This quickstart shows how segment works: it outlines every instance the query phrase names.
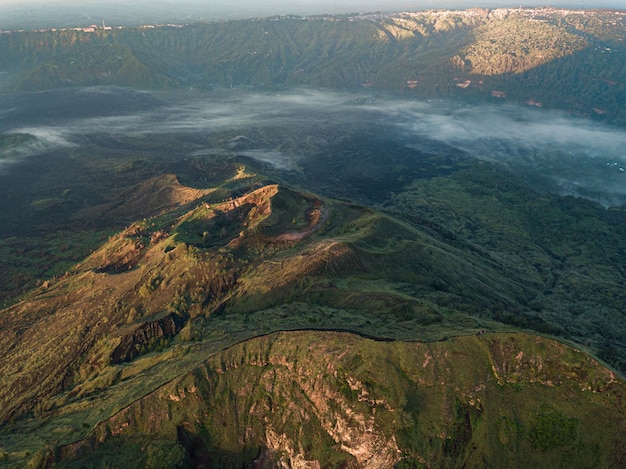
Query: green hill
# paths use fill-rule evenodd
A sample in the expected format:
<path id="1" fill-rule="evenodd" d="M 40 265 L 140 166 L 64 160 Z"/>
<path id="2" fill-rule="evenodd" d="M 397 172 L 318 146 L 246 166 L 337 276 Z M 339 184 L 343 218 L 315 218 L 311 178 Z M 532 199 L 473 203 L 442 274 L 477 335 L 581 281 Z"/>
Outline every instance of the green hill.
<path id="1" fill-rule="evenodd" d="M 365 207 L 300 192 L 266 182 L 243 166 L 231 166 L 221 185 L 202 190 L 185 188 L 172 176 L 148 180 L 123 193 L 120 199 L 83 213 L 86 218 L 99 213 L 148 213 L 152 216 L 122 231 L 61 277 L 47 282 L 0 315 L 3 383 L 0 391 L 3 459 L 10 467 L 58 463 L 62 467 L 101 467 L 131 464 L 156 467 L 207 462 L 225 467 L 260 459 L 267 467 L 282 461 L 317 460 L 323 465 L 357 464 L 363 467 L 415 466 L 468 467 L 531 460 L 543 468 L 565 459 L 576 466 L 618 467 L 624 452 L 618 440 L 624 425 L 622 380 L 580 352 L 544 338 L 500 332 L 513 330 L 496 311 L 522 319 L 524 306 L 542 289 L 542 279 L 513 275 L 492 257 L 443 240 L 402 220 Z M 244 402 L 236 397 L 244 382 L 259 383 L 273 375 L 273 386 L 251 387 Z M 207 374 L 225 379 L 210 378 L 208 389 L 195 380 Z M 313 330 L 309 332 L 275 336 L 268 333 L 289 330 Z M 602 425 L 605 433 L 581 432 Z M 303 374 L 280 377 L 287 370 Z M 109 444 L 119 449 L 113 457 Z"/>

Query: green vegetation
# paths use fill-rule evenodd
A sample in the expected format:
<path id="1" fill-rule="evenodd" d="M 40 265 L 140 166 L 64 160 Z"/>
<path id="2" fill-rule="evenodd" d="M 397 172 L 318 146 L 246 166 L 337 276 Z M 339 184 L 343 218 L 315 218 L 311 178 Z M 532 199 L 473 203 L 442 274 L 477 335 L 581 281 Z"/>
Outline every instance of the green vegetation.
<path id="1" fill-rule="evenodd" d="M 621 79 L 626 51 L 624 44 L 624 15 L 610 11 L 566 12 L 547 8 L 534 10 L 480 10 L 427 12 L 336 17 L 284 17 L 188 25 L 183 27 L 162 27 L 86 32 L 67 30 L 3 34 L 0 38 L 0 67 L 20 71 L 12 85 L 23 90 L 38 90 L 65 86 L 114 85 L 148 88 L 196 87 L 206 89 L 241 87 L 268 89 L 298 86 L 350 89 L 366 86 L 381 90 L 403 91 L 407 96 L 483 100 L 508 100 L 573 111 L 621 123 L 626 122 L 623 106 L 626 89 Z"/>
<path id="2" fill-rule="evenodd" d="M 97 467 L 125 464 L 145 465 L 156 454 L 168 455 L 159 467 L 183 462 L 187 465 L 210 464 L 219 467 L 286 464 L 292 465 L 298 461 L 318 461 L 322 467 L 352 464 L 380 467 L 477 467 L 529 464 L 535 467 L 618 467 L 625 453 L 621 436 L 624 423 L 624 383 L 611 385 L 612 375 L 579 353 L 557 343 L 517 334 L 468 337 L 435 343 L 376 342 L 349 334 L 300 332 L 271 335 L 244 342 L 214 356 L 189 373 L 159 389 L 94 428 L 88 438 L 59 449 L 64 467 Z M 549 356 L 554 360 L 539 367 L 542 358 Z M 596 392 L 584 391 L 592 385 Z"/>
<path id="3" fill-rule="evenodd" d="M 606 361 L 623 371 L 626 355 L 620 337 L 624 336 L 623 320 L 617 319 L 622 316 L 624 269 L 613 261 L 621 258 L 626 249 L 622 234 L 624 229 L 622 209 L 604 209 L 596 204 L 583 200 L 539 193 L 519 184 L 511 173 L 484 162 L 472 168 L 461 171 L 449 177 L 417 181 L 389 201 L 388 208 L 410 220 L 427 220 L 445 233 L 454 233 L 458 242 L 477 246 L 479 256 L 495 260 L 514 277 L 522 279 L 527 293 L 523 310 L 516 313 L 495 307 L 488 315 L 493 319 L 514 325 L 575 340 L 593 349 Z"/>
<path id="4" fill-rule="evenodd" d="M 624 467 L 625 460 L 626 296 L 625 208 L 605 208 L 589 200 L 552 194 L 546 182 L 495 163 L 484 162 L 424 137 L 418 150 L 367 119 L 337 125 L 321 114 L 289 126 L 259 119 L 232 127 L 177 133 L 86 133 L 75 146 L 48 151 L 43 158 L 22 158 L 17 171 L 1 175 L 7 189 L 0 203 L 0 351 L 0 465 L 11 467 L 236 467 L 291 465 L 313 461 L 324 467 Z M 417 14 L 265 19 L 137 30 L 20 32 L 0 35 L 0 66 L 19 69 L 21 89 L 104 84 L 143 87 L 231 87 L 280 88 L 293 85 L 394 90 L 397 96 L 487 99 L 540 99 L 543 103 L 624 123 L 623 15 L 603 11 L 581 15 L 544 9 L 524 11 L 423 12 Z M 38 140 L 28 134 L 0 135 L 0 154 L 12 159 Z M 257 160 L 242 148 L 289 155 L 289 169 Z"/>
<path id="5" fill-rule="evenodd" d="M 311 329 L 322 331 L 347 330 L 372 338 L 432 341 L 425 354 L 380 352 L 379 347 L 413 347 L 402 343 L 373 342 L 342 336 L 335 345 L 356 340 L 364 345 L 337 364 L 337 375 L 320 375 L 310 363 L 302 364 L 301 352 L 283 352 L 273 345 L 271 351 L 298 365 L 304 376 L 321 376 L 330 395 L 342 395 L 365 420 L 353 416 L 346 420 L 346 432 L 362 433 L 367 425 L 388 449 L 393 435 L 400 451 L 381 454 L 380 465 L 412 464 L 431 454 L 431 462 L 460 461 L 475 467 L 486 457 L 502 462 L 529 454 L 552 461 L 577 448 L 571 460 L 611 467 L 612 440 L 600 444 L 577 431 L 583 416 L 568 403 L 555 407 L 554 381 L 568 375 L 577 400 L 593 390 L 620 406 L 619 378 L 583 354 L 545 339 L 492 334 L 521 327 L 578 340 L 556 321 L 547 306 L 567 301 L 569 288 L 546 293 L 544 310 L 528 310 L 550 277 L 571 266 L 557 265 L 551 257 L 569 246 L 561 231 L 558 243 L 520 215 L 539 201 L 542 214 L 551 206 L 559 216 L 582 212 L 587 227 L 618 233 L 610 217 L 589 223 L 599 209 L 588 202 L 546 197 L 498 175 L 501 191 L 491 195 L 483 165 L 465 165 L 450 175 L 418 181 L 388 199 L 387 206 L 407 221 L 360 206 L 267 184 L 221 202 L 210 201 L 216 191 L 197 191 L 183 209 L 175 205 L 158 216 L 128 226 L 61 278 L 30 293 L 26 301 L 3 310 L 0 323 L 5 332 L 0 347 L 14 351 L 16 343 L 28 340 L 29 348 L 5 355 L 1 364 L 10 382 L 2 393 L 2 418 L 6 426 L 0 437 L 11 466 L 48 457 L 74 458 L 74 441 L 93 455 L 75 464 L 97 467 L 129 461 L 145 465 L 167 453 L 170 462 L 207 460 L 219 465 L 246 464 L 259 457 L 274 461 L 301 450 L 303 456 L 329 465 L 347 463 L 360 455 L 340 448 L 329 424 L 343 404 L 331 402 L 325 410 L 301 410 L 311 418 L 296 429 L 284 422 L 297 421 L 288 402 L 302 402 L 307 386 L 282 383 L 278 395 L 267 396 L 261 387 L 248 394 L 251 401 L 238 401 L 235 390 L 267 378 L 257 374 L 220 385 L 196 403 L 210 402 L 215 416 L 190 426 L 186 412 L 204 416 L 202 408 L 184 407 L 172 415 L 172 427 L 153 417 L 138 416 L 126 441 L 108 440 L 127 425 L 105 421 L 124 417 L 117 413 L 156 388 L 159 395 L 206 360 L 219 360 L 218 374 L 233 369 L 228 363 L 242 363 L 239 342 L 276 331 Z M 436 399 L 442 388 L 426 387 L 412 369 L 448 354 L 461 354 L 466 361 L 433 367 L 432 380 L 477 389 L 495 385 L 498 392 L 476 399 L 447 390 L 445 404 Z M 283 364 L 260 351 L 247 353 L 256 373 Z M 486 407 L 522 398 L 505 416 Z M 232 422 L 251 408 L 259 410 L 245 429 Z M 29 371 L 44 366 L 51 371 L 40 380 L 30 379 Z M 262 415 L 269 408 L 278 420 L 268 428 Z M 476 364 L 483 362 L 493 376 L 485 382 Z M 455 208 L 456 216 L 424 212 L 424 207 L 443 211 Z M 167 398 L 172 404 L 182 402 L 179 388 Z M 143 401 L 140 408 L 156 417 L 160 412 Z M 590 292 L 589 304 L 611 306 Z M 137 193 L 156 187 L 154 182 L 135 185 Z M 419 194 L 430 202 L 421 207 L 414 196 L 421 183 Z M 198 229 L 211 232 L 215 241 L 205 242 Z M 326 333 L 311 333 L 311 340 L 326 342 Z M 237 443 L 242 432 L 252 435 L 245 445 Z M 458 335 L 475 336 L 460 342 L 445 340 Z M 381 401 L 404 412 L 398 418 Z M 253 174 L 235 164 L 235 174 Z M 623 357 L 621 349 L 614 349 L 610 359 Z M 466 344 L 478 340 L 475 354 Z M 432 219 L 426 230 L 418 220 Z M 597 347 L 588 334 L 585 346 Z M 185 385 L 187 394 L 200 383 Z M 624 419 L 615 411 L 615 426 Z M 215 372 L 193 371 L 193 377 Z M 108 446 L 121 448 L 115 457 Z M 599 449 L 580 459 L 591 447 Z M 259 369 L 258 360 L 271 360 Z"/>
<path id="6" fill-rule="evenodd" d="M 528 436 L 530 440 L 535 447 L 543 450 L 552 449 L 556 447 L 572 444 L 576 440 L 578 419 L 574 417 L 568 418 L 554 411 L 547 411 L 538 414 L 535 418 L 535 422 Z"/>

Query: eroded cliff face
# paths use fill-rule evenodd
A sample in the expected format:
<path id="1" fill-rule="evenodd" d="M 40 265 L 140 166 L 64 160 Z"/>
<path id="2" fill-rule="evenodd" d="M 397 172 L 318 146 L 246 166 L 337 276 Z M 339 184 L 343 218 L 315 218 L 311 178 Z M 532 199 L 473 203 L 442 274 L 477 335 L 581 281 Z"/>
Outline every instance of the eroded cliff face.
<path id="1" fill-rule="evenodd" d="M 111 362 L 116 364 L 128 361 L 140 354 L 141 348 L 149 345 L 157 339 L 165 339 L 173 337 L 181 330 L 185 323 L 186 318 L 173 312 L 155 321 L 148 321 L 138 326 L 133 332 L 126 335 L 121 338 L 119 343 L 112 353 L 110 357 Z"/>
<path id="2" fill-rule="evenodd" d="M 143 454 L 143 463 L 153 454 L 164 454 L 192 467 L 288 467 L 311 468 L 335 466 L 370 468 L 383 468 L 406 464 L 410 467 L 544 467 L 566 463 L 571 467 L 621 467 L 626 461 L 626 443 L 622 440 L 626 430 L 626 386 L 619 378 L 583 354 L 554 341 L 519 334 L 472 336 L 434 343 L 376 342 L 349 334 L 325 332 L 291 332 L 256 338 L 228 349 L 182 377 L 144 397 L 96 427 L 89 438 L 60 449 L 57 453 L 65 464 L 109 461 L 111 448 L 116 448 L 122 461 L 126 453 Z"/>

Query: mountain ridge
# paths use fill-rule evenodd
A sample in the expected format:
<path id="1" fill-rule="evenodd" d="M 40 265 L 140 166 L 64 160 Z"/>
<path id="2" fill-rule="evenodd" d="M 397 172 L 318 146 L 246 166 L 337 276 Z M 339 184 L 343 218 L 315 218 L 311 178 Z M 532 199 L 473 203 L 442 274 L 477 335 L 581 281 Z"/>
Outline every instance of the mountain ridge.
<path id="1" fill-rule="evenodd" d="M 96 427 L 88 438 L 59 449 L 60 458 L 78 458 L 84 464 L 92 458 L 101 458 L 110 441 L 128 451 L 138 431 L 153 438 L 153 450 L 143 447 L 148 459 L 158 453 L 155 435 L 179 441 L 178 456 L 188 464 L 217 464 L 221 466 L 236 464 L 237 456 L 220 448 L 231 448 L 238 435 L 246 434 L 246 438 L 237 445 L 252 448 L 236 451 L 244 456 L 240 463 L 267 466 L 284 463 L 291 467 L 313 467 L 316 454 L 323 467 L 342 455 L 349 467 L 390 467 L 400 463 L 459 467 L 463 464 L 498 464 L 509 459 L 506 440 L 502 427 L 490 443 L 505 452 L 497 456 L 483 446 L 474 434 L 489 431 L 481 428 L 481 422 L 496 405 L 487 388 L 506 389 L 507 399 L 523 402 L 525 392 L 532 393 L 535 421 L 516 422 L 518 433 L 523 426 L 529 427 L 524 437 L 537 452 L 534 456 L 548 466 L 546 449 L 567 446 L 579 425 L 560 409 L 545 407 L 546 390 L 570 386 L 569 379 L 583 390 L 615 396 L 616 414 L 624 413 L 624 390 L 611 374 L 592 378 L 589 385 L 584 384 L 586 371 L 574 361 L 570 362 L 573 373 L 553 370 L 554 362 L 542 364 L 543 353 L 533 356 L 533 347 L 559 349 L 563 346 L 518 334 L 498 334 L 460 338 L 432 344 L 391 342 L 369 345 L 366 340 L 339 333 L 282 332 L 249 340 L 220 353 L 198 368 L 155 391 Z M 490 350 L 486 363 L 468 373 L 469 386 L 462 381 L 460 398 L 445 390 L 448 381 L 433 369 L 443 366 L 461 368 L 459 352 L 472 357 L 482 349 Z M 232 405 L 220 404 L 220 381 L 252 367 L 262 374 L 229 398 L 236 406 L 250 407 L 229 415 Z M 406 448 L 406 436 L 417 422 L 432 426 L 442 426 L 440 431 L 428 430 L 444 442 L 441 446 L 431 440 L 432 449 L 422 452 L 415 446 Z M 303 392 L 306 398 L 292 401 L 300 403 L 286 412 L 298 414 L 308 428 L 306 435 L 297 429 L 295 417 L 276 416 L 286 410 L 275 408 L 274 401 L 280 402 L 279 393 L 290 392 L 289 379 L 296 384 L 296 393 Z M 387 359 L 410 375 L 415 387 L 400 385 L 400 396 L 394 396 L 395 384 L 403 372 L 393 368 L 382 373 L 373 373 L 375 362 Z M 414 393 L 446 394 L 443 407 L 426 415 L 426 409 L 413 400 Z M 215 418 L 232 420 L 249 412 L 254 416 L 234 426 L 228 425 L 228 433 L 220 436 L 213 430 L 219 425 L 203 420 L 215 413 Z M 189 400 L 199 403 L 213 402 L 213 410 L 183 410 Z M 613 453 L 614 461 L 596 462 L 599 466 L 616 467 L 624 454 L 624 447 Z M 559 419 L 567 429 L 543 429 L 546 418 Z M 166 415 L 150 410 L 163 400 L 169 401 L 170 410 Z M 319 431 L 318 447 L 301 443 Z M 422 409 L 411 417 L 402 413 L 416 405 Z M 316 365 L 324 368 L 330 379 L 315 374 Z M 459 422 L 453 418 L 455 405 L 463 413 Z M 499 412 L 500 422 L 515 418 Z M 446 373 L 459 377 L 460 370 L 447 369 Z M 380 381 L 378 374 L 386 376 L 389 381 Z M 317 365 L 322 349 L 325 356 Z M 581 456 L 578 451 L 569 463 Z M 199 397 L 208 391 L 212 397 Z M 576 461 L 582 467 L 589 462 Z M 355 348 L 366 355 L 360 357 Z"/>
<path id="2" fill-rule="evenodd" d="M 547 339 L 503 332 L 512 327 L 439 305 L 434 300 L 443 284 L 449 293 L 458 288 L 478 302 L 502 302 L 503 308 L 514 308 L 521 288 L 476 259 L 469 263 L 459 252 L 408 225 L 368 208 L 293 190 L 265 181 L 241 166 L 232 168 L 230 183 L 238 195 L 228 200 L 214 199 L 219 190 L 183 189 L 172 174 L 135 185 L 138 196 L 129 200 L 151 200 L 155 209 L 162 209 L 162 195 L 145 199 L 141 194 L 162 183 L 186 197 L 183 207 L 173 204 L 158 216 L 131 224 L 61 278 L 47 282 L 21 302 L 2 311 L 0 344 L 7 352 L 0 365 L 7 373 L 2 394 L 3 447 L 15 448 L 3 458 L 15 468 L 27 460 L 36 467 L 58 466 L 93 465 L 102 457 L 98 448 L 129 429 L 130 441 L 122 443 L 121 460 L 151 465 L 194 464 L 211 460 L 215 464 L 289 464 L 335 464 L 342 461 L 355 467 L 390 467 L 405 461 L 427 465 L 466 460 L 471 466 L 481 459 L 464 445 L 472 439 L 462 423 L 480 417 L 472 411 L 449 429 L 429 457 L 412 447 L 397 448 L 396 424 L 373 431 L 381 401 L 347 391 L 358 385 L 350 378 L 325 390 L 331 397 L 340 392 L 373 406 L 369 424 L 376 437 L 368 443 L 349 422 L 356 417 L 348 412 L 345 433 L 325 424 L 314 431 L 326 452 L 318 454 L 293 436 L 285 437 L 278 428 L 252 438 L 253 444 L 224 452 L 199 435 L 187 421 L 175 423 L 175 433 L 162 440 L 163 449 L 174 443 L 178 449 L 165 458 L 160 445 L 146 452 L 148 459 L 133 459 L 142 430 L 153 434 L 141 416 L 131 425 L 126 412 L 185 378 L 187 372 L 221 355 L 232 355 L 235 364 L 241 347 L 293 334 L 324 343 L 327 337 L 341 337 L 335 344 L 354 341 L 373 344 L 374 356 L 380 347 L 440 347 L 466 341 L 516 341 L 546 345 Z M 559 352 L 540 352 L 528 365 L 538 373 L 550 362 L 583 394 L 596 388 L 586 379 L 604 373 L 610 383 L 596 391 L 619 404 L 621 390 L 612 398 L 611 383 L 624 387 L 619 377 L 577 351 L 558 344 Z M 531 413 L 539 420 L 522 425 L 529 450 L 545 458 L 543 444 L 556 455 L 582 437 L 573 425 L 580 417 L 538 406 Z M 516 375 L 503 363 L 490 370 L 498 387 L 512 380 L 515 389 L 535 386 L 532 376 Z M 595 370 L 583 373 L 581 363 L 563 372 L 570 362 L 559 359 L 566 349 Z M 569 431 L 531 430 L 555 418 Z M 558 388 L 556 377 L 539 382 L 545 389 Z M 519 370 L 526 352 L 515 351 L 517 366 Z M 404 289 L 410 284 L 421 289 L 419 296 Z M 233 435 L 249 431 L 228 425 Z M 172 392 L 168 405 L 183 401 Z M 129 204 L 141 213 L 152 207 Z M 509 459 L 502 443 L 491 442 Z M 615 426 L 626 424 L 617 411 Z M 281 363 L 289 369 L 297 363 L 287 359 Z M 378 233 L 392 233 L 394 238 L 380 238 Z M 618 467 L 605 458 L 604 467 Z M 591 405 L 581 394 L 581 405 Z M 366 335 L 385 339 L 372 342 Z M 249 411 L 240 409 L 231 419 Z M 477 408 L 465 402 L 463 409 Z M 50 430 L 58 436 L 51 442 Z M 101 405 L 91 408 L 95 398 Z M 429 262 L 429 249 L 435 253 Z"/>
<path id="3" fill-rule="evenodd" d="M 0 67 L 6 70 L 22 70 L 12 85 L 24 90 L 37 90 L 64 86 L 115 85 L 149 88 L 196 87 L 202 89 L 245 87 L 264 89 L 299 86 L 354 89 L 371 87 L 421 98 L 447 98 L 486 101 L 508 100 L 538 106 L 564 109 L 620 123 L 625 122 L 620 105 L 624 92 L 619 65 L 624 55 L 624 11 L 537 9 L 477 9 L 462 11 L 431 11 L 407 13 L 309 17 L 278 17 L 199 24 L 87 32 L 72 30 L 12 33 L 0 36 Z"/>

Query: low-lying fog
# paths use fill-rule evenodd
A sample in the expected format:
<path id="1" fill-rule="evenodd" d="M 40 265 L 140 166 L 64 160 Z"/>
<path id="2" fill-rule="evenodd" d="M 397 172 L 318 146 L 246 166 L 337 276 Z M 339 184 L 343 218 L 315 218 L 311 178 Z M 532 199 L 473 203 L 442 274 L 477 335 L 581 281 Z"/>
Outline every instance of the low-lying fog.
<path id="1" fill-rule="evenodd" d="M 308 128 L 318 141 L 323 139 L 323 129 L 360 128 L 411 148 L 439 152 L 454 150 L 470 157 L 502 162 L 513 171 L 545 178 L 552 182 L 554 190 L 597 200 L 606 206 L 626 203 L 626 131 L 560 112 L 509 105 L 470 105 L 436 101 L 411 101 L 346 93 L 299 90 L 278 94 L 265 94 L 240 91 L 215 93 L 155 94 L 111 88 L 89 88 L 23 95 L 0 96 L 0 133 L 27 133 L 36 137 L 35 141 L 0 154 L 0 172 L 12 171 L 16 166 L 9 163 L 28 157 L 45 157 L 45 153 L 53 149 L 78 145 L 85 136 L 104 134 L 137 135 L 142 134 L 195 133 L 203 135 L 232 129 L 245 137 L 247 128 L 296 128 L 299 135 L 305 135 Z M 292 161 L 311 156 L 282 154 L 278 148 L 251 147 L 240 153 L 286 170 L 292 169 Z"/>

